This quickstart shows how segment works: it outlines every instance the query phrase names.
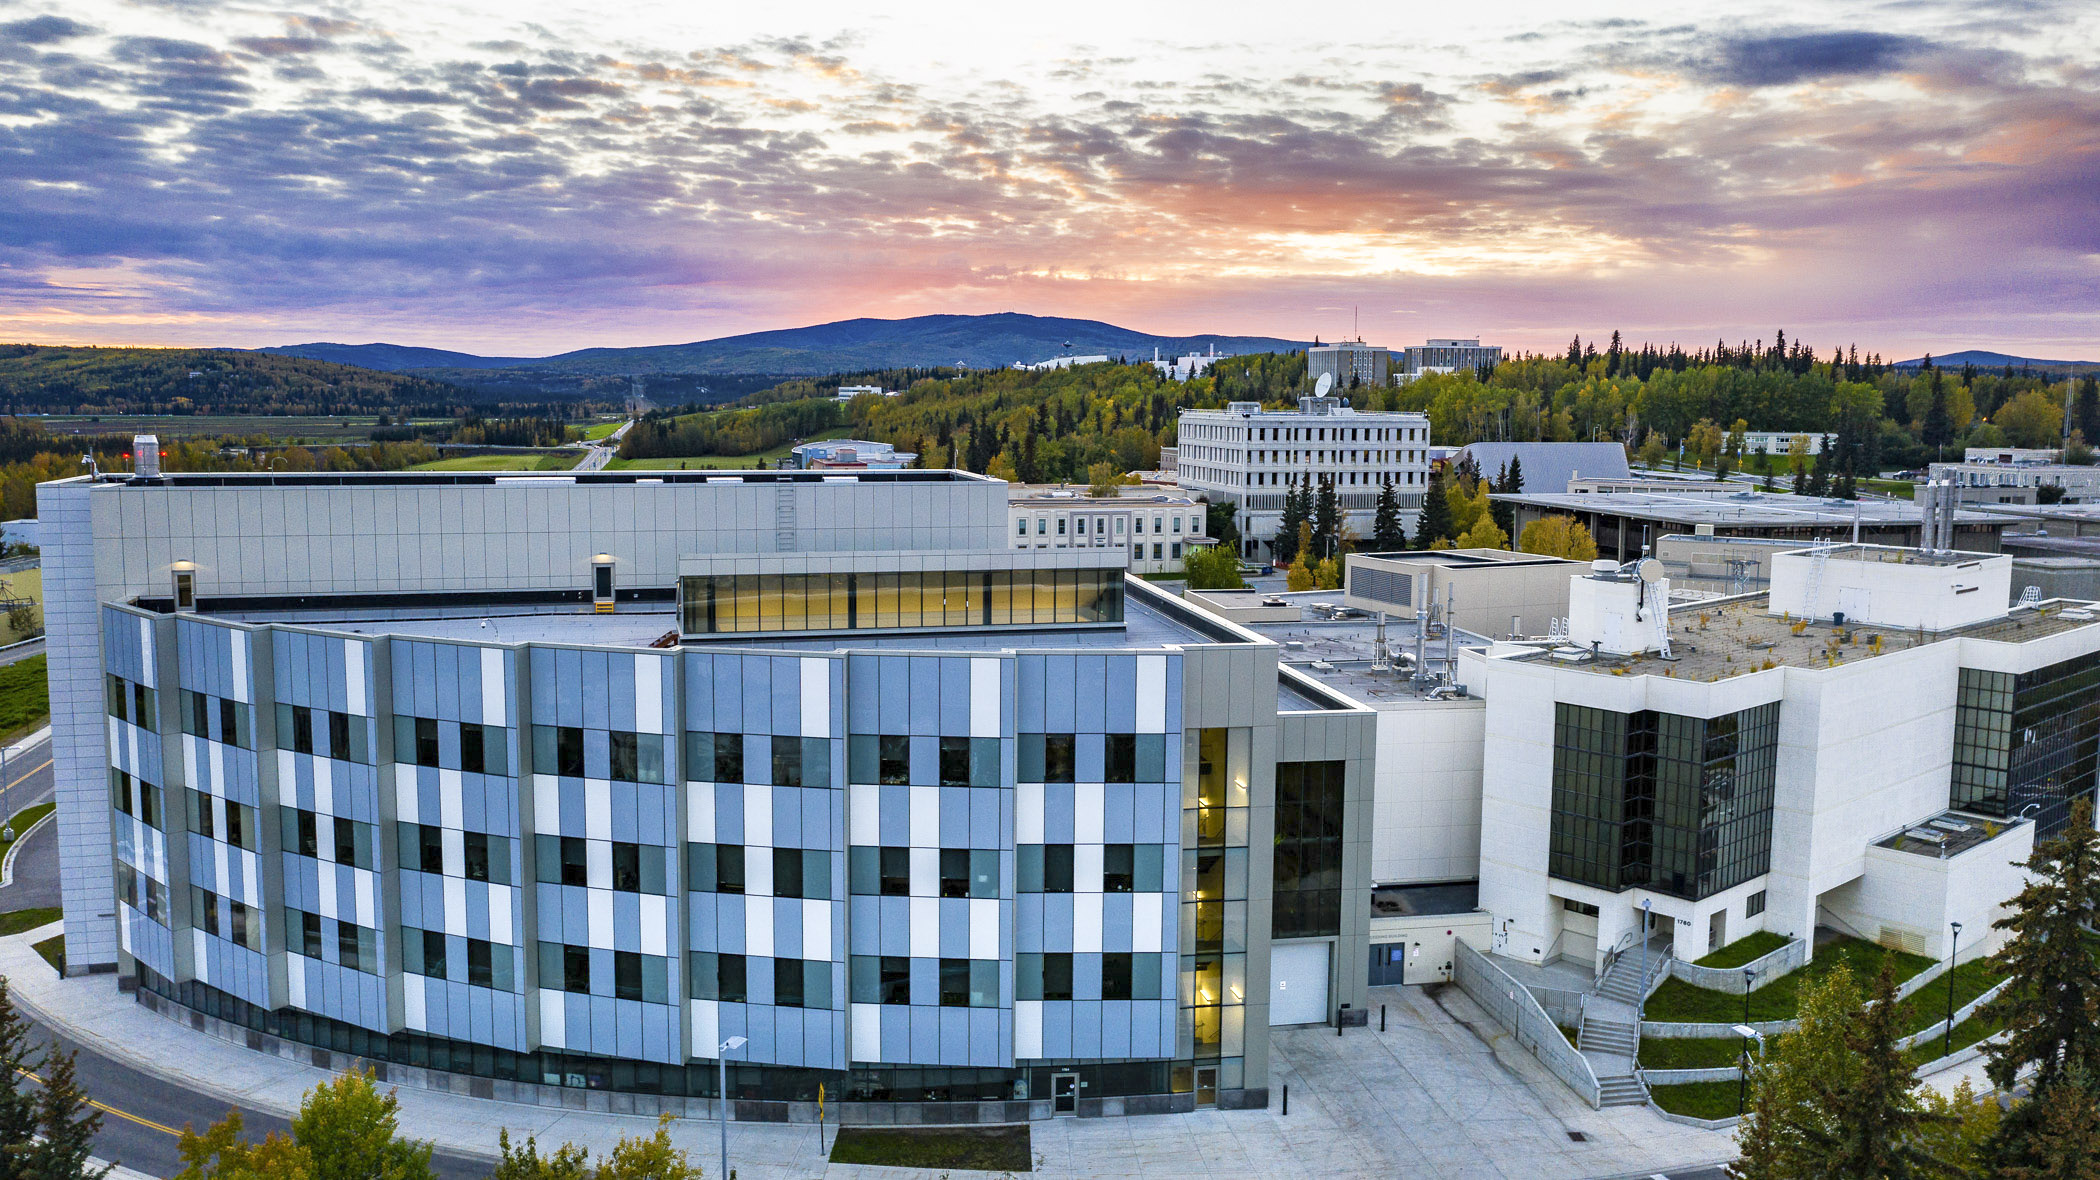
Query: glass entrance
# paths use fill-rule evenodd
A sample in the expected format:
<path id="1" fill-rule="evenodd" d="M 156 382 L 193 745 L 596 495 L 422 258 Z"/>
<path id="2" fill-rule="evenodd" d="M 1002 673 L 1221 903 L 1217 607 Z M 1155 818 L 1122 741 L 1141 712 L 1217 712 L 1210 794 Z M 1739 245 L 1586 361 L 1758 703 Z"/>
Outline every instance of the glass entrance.
<path id="1" fill-rule="evenodd" d="M 1078 1074 L 1070 1072 L 1053 1074 L 1051 1081 L 1053 1105 L 1053 1113 L 1057 1115 L 1067 1115 L 1076 1114 L 1076 1105 L 1078 1085 Z"/>

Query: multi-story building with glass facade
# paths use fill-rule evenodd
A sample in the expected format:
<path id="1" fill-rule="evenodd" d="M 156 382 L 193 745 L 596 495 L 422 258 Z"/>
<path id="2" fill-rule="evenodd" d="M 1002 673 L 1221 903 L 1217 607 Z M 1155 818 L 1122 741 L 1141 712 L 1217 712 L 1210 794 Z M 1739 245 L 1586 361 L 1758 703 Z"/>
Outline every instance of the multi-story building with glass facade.
<path id="1" fill-rule="evenodd" d="M 527 1099 L 550 1087 L 711 1098 L 724 1042 L 741 1117 L 810 1118 L 820 1083 L 851 1120 L 875 1102 L 936 1103 L 925 1120 L 967 1121 L 1266 1103 L 1270 1023 L 1326 1020 L 1363 996 L 1372 715 L 1278 664 L 1278 646 L 1126 576 L 1123 549 L 1010 550 L 1005 485 L 950 472 L 604 473 L 552 477 L 459 474 L 104 477 L 41 487 L 68 970 L 114 973 L 146 1003 L 255 1044 L 297 1043 L 387 1064 L 390 1079 Z"/>
<path id="2" fill-rule="evenodd" d="M 2065 821 L 2071 800 L 2093 797 L 2100 742 L 2100 621 L 2089 603 L 2038 601 L 2010 607 L 2010 557 L 1844 545 L 1777 555 L 1769 592 L 1667 607 L 1668 588 L 1611 568 L 1576 578 L 1566 625 L 1549 641 L 1508 643 L 1461 655 L 1459 678 L 1484 699 L 1480 905 L 1492 915 L 1495 951 L 1539 963 L 1565 957 L 1598 964 L 1647 926 L 1690 960 L 1754 930 L 1807 937 L 1821 925 L 1927 955 L 1945 955 L 1957 921 L 1964 956 L 1990 949 L 1991 925 L 2021 884 L 2012 863 Z"/>

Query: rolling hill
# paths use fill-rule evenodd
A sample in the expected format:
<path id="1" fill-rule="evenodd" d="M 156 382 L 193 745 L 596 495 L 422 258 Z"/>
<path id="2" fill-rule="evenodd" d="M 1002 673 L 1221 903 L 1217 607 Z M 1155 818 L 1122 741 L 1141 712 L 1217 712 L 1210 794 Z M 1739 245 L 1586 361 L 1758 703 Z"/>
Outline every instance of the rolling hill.
<path id="1" fill-rule="evenodd" d="M 1156 346 L 1165 357 L 1215 346 L 1222 352 L 1274 351 L 1304 347 L 1303 343 L 1273 338 L 1223 335 L 1157 336 L 1093 320 L 1001 313 L 989 315 L 932 315 L 893 320 L 863 318 L 679 344 L 622 348 L 591 348 L 540 358 L 504 358 L 386 344 L 348 345 L 319 343 L 273 347 L 265 352 L 338 361 L 386 371 L 414 371 L 438 374 L 463 370 L 513 369 L 573 375 L 613 375 L 669 373 L 812 375 L 891 368 L 965 365 L 975 368 L 1004 367 L 1017 361 L 1036 361 L 1065 354 L 1149 357 Z"/>
<path id="2" fill-rule="evenodd" d="M 1985 350 L 1966 350 L 1932 357 L 1935 366 L 1942 369 L 1959 369 L 1966 365 L 1973 365 L 1980 370 L 1998 370 L 2010 365 L 2015 371 L 2024 368 L 2055 373 L 2081 373 L 2100 368 L 2100 362 L 2092 361 L 2053 360 L 2021 357 Z M 1922 358 L 1894 362 L 1893 367 L 1899 369 L 1916 369 L 1924 363 Z"/>
<path id="3" fill-rule="evenodd" d="M 323 360 L 222 349 L 45 346 L 0 344 L 0 403 L 11 412 L 76 413 L 131 413 L 356 414 L 409 407 L 430 407 L 441 411 L 477 400 L 470 391 L 417 374 L 379 371 Z"/>

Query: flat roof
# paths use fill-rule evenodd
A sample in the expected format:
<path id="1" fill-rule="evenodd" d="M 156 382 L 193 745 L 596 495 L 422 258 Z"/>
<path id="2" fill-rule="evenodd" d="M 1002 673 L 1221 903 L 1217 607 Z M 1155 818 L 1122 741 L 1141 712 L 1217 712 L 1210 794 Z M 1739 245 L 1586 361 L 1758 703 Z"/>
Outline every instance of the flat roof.
<path id="1" fill-rule="evenodd" d="M 1540 565 L 1557 565 L 1580 566 L 1585 564 L 1558 557 L 1499 550 L 1422 550 L 1352 553 L 1351 558 L 1387 560 L 1402 560 L 1414 563 L 1454 567 L 1506 567 Z"/>
<path id="2" fill-rule="evenodd" d="M 1408 670 L 1391 665 L 1380 671 L 1376 619 L 1360 618 L 1331 621 L 1303 613 L 1297 621 L 1241 622 L 1240 627 L 1281 645 L 1280 661 L 1323 685 L 1372 707 L 1400 706 L 1423 700 L 1431 684 L 1417 685 Z M 1422 640 L 1423 661 L 1434 672 L 1461 649 L 1489 647 L 1491 639 L 1460 630 L 1450 644 L 1436 627 L 1437 634 Z M 1389 618 L 1385 627 L 1388 655 L 1412 657 L 1416 651 L 1417 621 Z"/>
<path id="3" fill-rule="evenodd" d="M 678 645 L 679 621 L 674 607 L 663 603 L 623 603 L 614 614 L 594 614 L 590 603 L 559 602 L 533 603 L 474 601 L 473 595 L 460 595 L 455 603 L 396 608 L 253 609 L 199 612 L 208 616 L 242 623 L 304 626 L 352 633 L 481 642 L 566 644 L 638 647 Z M 805 651 L 881 649 L 991 651 L 1034 648 L 1150 648 L 1246 641 L 1223 626 L 1206 629 L 1203 616 L 1180 617 L 1136 594 L 1125 593 L 1125 623 L 1066 628 L 1020 626 L 1002 629 L 955 629 L 792 636 L 740 633 L 683 641 L 692 648 L 774 648 Z M 1299 708 L 1326 708 L 1312 703 Z"/>
<path id="4" fill-rule="evenodd" d="M 1937 859 L 1957 856 L 1990 840 L 2025 821 L 1990 818 L 1949 809 L 1876 842 L 1877 846 Z"/>
<path id="5" fill-rule="evenodd" d="M 1856 518 L 1868 525 L 1921 523 L 1923 507 L 1909 500 L 1839 500 L 1744 491 L 1731 493 L 1659 492 L 1571 493 L 1493 493 L 1493 500 L 1534 507 L 1615 515 L 1651 521 L 1774 526 L 1847 526 Z M 1956 523 L 1999 524 L 2003 521 L 1965 505 L 1957 510 Z"/>
<path id="6" fill-rule="evenodd" d="M 170 473 L 150 479 L 111 474 L 92 480 L 99 486 L 152 487 L 182 487 L 441 486 L 520 486 L 744 483 L 748 484 L 864 482 L 893 483 L 997 484 L 1003 482 L 969 472 L 945 469 L 861 470 L 708 470 L 664 470 L 575 471 L 542 473 L 412 471 L 380 472 Z"/>
<path id="7" fill-rule="evenodd" d="M 1709 683 L 1778 666 L 1810 668 L 1837 666 L 1952 638 L 1969 637 L 2008 642 L 2025 642 L 2100 623 L 2086 603 L 2057 599 L 2034 606 L 2010 608 L 2004 616 L 1939 633 L 1849 621 L 1840 629 L 1827 621 L 1791 619 L 1769 612 L 1767 594 L 1760 594 L 1672 606 L 1668 614 L 1673 659 L 1665 661 L 1655 652 L 1628 655 L 1603 654 L 1592 660 L 1587 649 L 1566 645 L 1554 648 L 1543 646 L 1505 658 L 1556 665 L 1600 675 L 1656 675 Z"/>

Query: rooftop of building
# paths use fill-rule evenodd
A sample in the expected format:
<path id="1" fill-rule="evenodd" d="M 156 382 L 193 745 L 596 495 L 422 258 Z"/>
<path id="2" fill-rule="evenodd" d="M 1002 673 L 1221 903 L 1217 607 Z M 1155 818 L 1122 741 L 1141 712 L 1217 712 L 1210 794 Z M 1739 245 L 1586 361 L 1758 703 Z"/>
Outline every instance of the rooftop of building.
<path id="1" fill-rule="evenodd" d="M 1910 853 L 1934 859 L 1945 859 L 1960 855 L 1991 840 L 2018 822 L 1979 816 L 1950 810 L 1920 822 L 1875 842 L 1876 846 Z"/>
<path id="2" fill-rule="evenodd" d="M 1668 523 L 1782 527 L 1832 527 L 1850 524 L 1856 519 L 1867 525 L 1916 524 L 1922 520 L 1922 506 L 1908 500 L 1839 500 L 1762 493 L 1746 490 L 1732 493 L 1665 492 L 1659 491 L 1600 494 L 1570 493 L 1493 493 L 1494 500 L 1535 507 L 1606 514 Z M 1956 514 L 1957 523 L 1981 525 L 2002 523 L 2002 518 L 1963 504 Z M 1526 483 L 1531 483 L 1531 464 L 1525 463 Z"/>
<path id="3" fill-rule="evenodd" d="M 432 487 L 457 486 L 531 487 L 536 486 L 828 483 L 992 484 L 1002 482 L 962 470 L 928 469 L 833 472 L 798 470 L 638 470 L 532 473 L 415 471 L 380 472 L 171 473 L 145 480 L 125 474 L 109 474 L 94 480 L 100 486 L 147 487 L 295 487 L 338 486 L 361 487 L 402 486 Z"/>
<path id="4" fill-rule="evenodd" d="M 1632 655 L 1597 654 L 1571 645 L 1540 645 L 1507 658 L 1553 664 L 1601 675 L 1657 675 L 1686 680 L 1710 682 L 1781 666 L 1808 668 L 1833 667 L 1948 639 L 1965 637 L 2007 642 L 2026 642 L 2100 623 L 2093 603 L 2057 600 L 2010 608 L 2005 615 L 1964 627 L 1935 632 L 1846 621 L 1841 628 L 1828 620 L 1793 619 L 1769 611 L 1767 594 L 1759 594 L 1673 606 L 1668 614 L 1673 658 L 1666 660 L 1653 651 Z"/>
<path id="5" fill-rule="evenodd" d="M 1182 410 L 1181 417 L 1208 416 L 1239 418 L 1291 418 L 1345 416 L 1396 420 L 1401 419 L 1427 423 L 1426 415 L 1417 412 L 1361 410 L 1351 407 L 1346 398 L 1337 396 L 1325 398 L 1301 398 L 1299 405 L 1286 408 L 1265 408 L 1258 402 L 1231 402 L 1224 408 Z"/>
<path id="6" fill-rule="evenodd" d="M 1431 626 L 1427 634 L 1420 633 L 1417 621 L 1387 618 L 1383 650 L 1380 646 L 1378 620 L 1360 615 L 1341 619 L 1324 618 L 1319 607 L 1338 606 L 1342 595 L 1337 591 L 1300 603 L 1303 615 L 1295 621 L 1241 623 L 1242 628 L 1282 645 L 1281 662 L 1326 687 L 1373 707 L 1397 707 L 1427 700 L 1438 683 L 1435 676 L 1460 649 L 1489 647 L 1491 639 L 1461 630 L 1448 645 L 1441 626 Z M 1418 636 L 1421 640 L 1420 661 L 1426 670 L 1419 680 L 1415 674 Z"/>
<path id="7" fill-rule="evenodd" d="M 1631 475 L 1624 448 L 1616 442 L 1475 442 L 1463 448 L 1477 466 L 1481 476 L 1493 479 L 1514 459 L 1519 463 L 1524 488 L 1546 493 L 1566 493 L 1569 481 L 1576 477 L 1624 479 Z"/>
<path id="8" fill-rule="evenodd" d="M 203 611 L 199 613 L 240 623 L 309 627 L 357 634 L 510 644 L 529 643 L 624 647 L 672 647 L 681 644 L 676 607 L 668 601 L 624 602 L 615 613 L 597 614 L 588 601 L 531 601 L 464 594 L 402 605 L 322 603 Z M 1084 627 L 1024 626 L 785 636 L 745 633 L 682 641 L 694 648 L 811 651 L 863 650 L 995 652 L 1009 650 L 1153 649 L 1248 642 L 1256 637 L 1133 578 L 1124 597 L 1124 622 Z M 1278 678 L 1278 708 L 1283 711 L 1320 711 L 1349 708 L 1348 700 L 1324 695 L 1317 684 L 1295 684 L 1287 677 Z"/>
<path id="9" fill-rule="evenodd" d="M 1372 892 L 1372 916 L 1377 917 L 1395 917 L 1470 913 L 1478 909 L 1479 884 L 1476 880 L 1438 883 L 1374 885 Z"/>
<path id="10" fill-rule="evenodd" d="M 1101 505 L 1120 501 L 1135 504 L 1162 504 L 1193 505 L 1197 502 L 1191 497 L 1153 484 L 1116 484 L 1116 495 L 1096 498 L 1090 494 L 1091 484 L 1009 484 L 1010 503 L 1044 506 L 1061 505 L 1083 506 L 1087 504 Z"/>
<path id="11" fill-rule="evenodd" d="M 1503 567 L 1545 565 L 1581 565 L 1563 558 L 1504 550 L 1482 549 L 1453 549 L 1449 550 L 1417 550 L 1353 553 L 1349 555 L 1351 561 L 1367 559 L 1401 561 L 1455 568 Z"/>

